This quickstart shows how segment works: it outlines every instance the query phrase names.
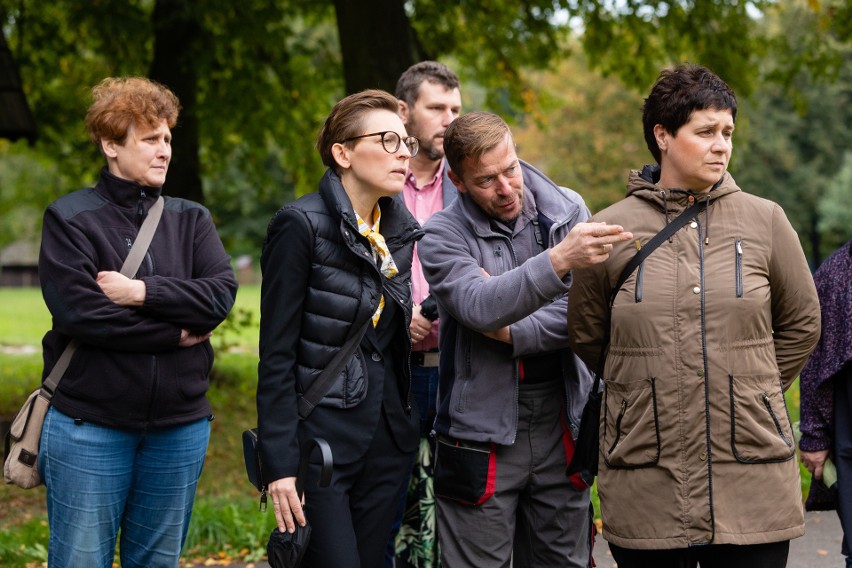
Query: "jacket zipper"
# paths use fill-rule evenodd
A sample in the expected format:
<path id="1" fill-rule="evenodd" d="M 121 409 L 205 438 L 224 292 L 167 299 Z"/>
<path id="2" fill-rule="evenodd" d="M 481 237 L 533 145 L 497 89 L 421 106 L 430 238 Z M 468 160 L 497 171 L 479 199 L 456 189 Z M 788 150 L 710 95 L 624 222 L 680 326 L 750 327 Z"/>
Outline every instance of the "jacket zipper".
<path id="1" fill-rule="evenodd" d="M 407 362 L 408 373 L 408 377 L 406 389 L 405 404 L 405 408 L 406 414 L 410 416 L 412 411 L 411 394 L 412 389 L 411 354 L 411 345 L 408 341 L 407 354 L 405 358 Z M 407 329 L 410 324 L 411 314 L 411 310 L 406 308 L 406 304 L 397 297 L 392 289 L 380 286 L 379 294 L 386 292 L 394 302 L 396 302 L 406 315 L 404 319 Z M 385 278 L 381 274 L 380 278 Z"/>
<path id="2" fill-rule="evenodd" d="M 145 215 L 144 202 L 146 198 L 146 194 L 144 190 L 145 189 L 141 189 L 137 209 L 137 228 L 140 228 L 144 220 Z"/>
<path id="3" fill-rule="evenodd" d="M 498 267 L 501 273 L 505 272 L 505 268 L 503 256 L 503 250 L 501 244 L 497 244 L 494 250 L 494 253 L 498 263 Z"/>
<path id="4" fill-rule="evenodd" d="M 635 287 L 635 303 L 641 303 L 643 299 L 643 276 L 644 262 L 642 262 L 637 269 L 637 273 Z"/>
<path id="5" fill-rule="evenodd" d="M 413 380 L 411 366 L 411 344 L 409 340 L 407 343 L 406 365 L 408 370 L 408 376 L 405 400 L 405 410 L 407 415 L 410 416 L 412 411 L 412 404 L 411 397 Z M 401 307 L 405 316 L 405 329 L 408 330 L 413 315 L 411 306 L 406 304 L 394 296 L 392 290 L 388 289 L 391 296 Z M 389 246 L 389 252 L 392 254 L 404 246 L 411 242 L 416 243 L 419 239 L 416 237 L 423 231 L 422 230 L 409 231 L 402 240 L 402 244 L 391 251 Z M 411 283 L 409 283 L 409 292 L 411 292 Z"/>
<path id="6" fill-rule="evenodd" d="M 713 502 L 713 483 L 710 426 L 709 381 L 709 365 L 707 353 L 705 279 L 705 265 L 703 237 L 704 227 L 701 226 L 700 219 L 698 223 L 698 246 L 700 269 L 700 318 L 703 372 L 705 403 L 705 439 L 707 458 L 707 469 L 710 519 L 710 533 L 707 543 L 712 543 L 715 539 L 715 514 Z M 691 206 L 694 200 L 691 195 L 688 202 Z"/>
<path id="7" fill-rule="evenodd" d="M 613 442 L 607 452 L 607 454 L 611 454 L 620 440 L 621 430 L 621 424 L 626 412 L 628 404 L 626 399 L 622 399 L 620 412 L 616 420 L 615 427 L 615 438 Z"/>
<path id="8" fill-rule="evenodd" d="M 742 240 L 735 240 L 735 280 L 736 298 L 743 298 L 743 270 L 742 263 L 743 259 Z"/>
<path id="9" fill-rule="evenodd" d="M 151 399 L 148 411 L 148 422 L 151 423 L 154 418 L 156 402 L 156 396 L 158 389 L 158 371 L 157 373 L 158 361 L 156 355 L 151 355 L 152 378 L 151 393 Z"/>
<path id="10" fill-rule="evenodd" d="M 779 435 L 788 447 L 792 447 L 792 441 L 788 438 L 784 432 L 782 427 L 776 415 L 771 406 L 769 398 L 766 392 L 761 392 L 761 399 L 765 406 L 775 425 Z"/>
<path id="11" fill-rule="evenodd" d="M 517 437 L 519 410 L 519 395 L 520 373 L 520 359 L 518 359 L 515 364 L 515 378 L 514 401 L 514 407 L 515 411 L 512 444 L 516 441 Z M 506 236 L 502 237 L 507 241 L 507 246 L 512 256 L 512 262 L 510 270 L 519 266 L 516 253 L 512 243 L 511 237 Z M 503 260 L 501 256 L 501 263 L 502 273 L 506 273 L 506 268 L 503 264 Z M 502 251 L 498 244 L 498 250 Z"/>

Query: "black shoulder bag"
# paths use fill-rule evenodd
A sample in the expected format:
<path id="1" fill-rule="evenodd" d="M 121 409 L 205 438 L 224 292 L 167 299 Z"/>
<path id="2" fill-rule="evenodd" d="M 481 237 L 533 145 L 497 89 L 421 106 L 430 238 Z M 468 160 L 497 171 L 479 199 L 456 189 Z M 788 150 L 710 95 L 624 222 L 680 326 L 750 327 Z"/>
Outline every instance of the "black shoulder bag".
<path id="1" fill-rule="evenodd" d="M 568 476 L 579 472 L 581 479 L 590 487 L 598 473 L 600 446 L 599 432 L 602 397 L 600 385 L 608 352 L 610 337 L 610 323 L 611 313 L 617 293 L 629 277 L 654 250 L 707 207 L 707 200 L 701 200 L 692 204 L 662 230 L 646 243 L 631 259 L 623 270 L 610 294 L 605 331 L 597 366 L 594 383 L 582 413 L 579 434 L 575 444 L 575 450 L 566 472 Z"/>

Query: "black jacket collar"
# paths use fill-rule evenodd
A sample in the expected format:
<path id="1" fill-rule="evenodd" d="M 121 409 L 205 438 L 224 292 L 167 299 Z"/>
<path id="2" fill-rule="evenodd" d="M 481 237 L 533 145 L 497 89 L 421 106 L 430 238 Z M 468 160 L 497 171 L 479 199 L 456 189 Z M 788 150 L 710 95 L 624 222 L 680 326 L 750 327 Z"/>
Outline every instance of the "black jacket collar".
<path id="1" fill-rule="evenodd" d="M 101 171 L 98 182 L 95 187 L 95 191 L 111 202 L 121 207 L 128 208 L 137 208 L 141 199 L 145 200 L 145 211 L 162 194 L 162 187 L 152 187 L 144 186 L 136 182 L 124 179 L 111 174 L 105 166 Z"/>

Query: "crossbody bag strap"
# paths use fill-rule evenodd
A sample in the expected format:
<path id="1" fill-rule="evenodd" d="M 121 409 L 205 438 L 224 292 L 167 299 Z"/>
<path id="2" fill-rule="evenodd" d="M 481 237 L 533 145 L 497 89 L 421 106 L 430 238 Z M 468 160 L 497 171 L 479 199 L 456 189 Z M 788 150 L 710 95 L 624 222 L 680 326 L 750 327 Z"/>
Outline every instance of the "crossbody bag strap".
<path id="1" fill-rule="evenodd" d="M 303 420 L 307 418 L 322 398 L 327 394 L 337 377 L 342 371 L 354 351 L 360 343 L 368 327 L 373 321 L 368 317 L 363 326 L 352 336 L 346 342 L 338 351 L 329 364 L 311 384 L 298 400 L 298 411 L 300 419 Z"/>
<path id="2" fill-rule="evenodd" d="M 133 278 L 138 270 L 153 238 L 164 208 L 164 198 L 161 195 L 149 210 L 133 245 L 120 270 L 121 274 L 129 278 Z M 51 399 L 75 352 L 79 346 L 79 340 L 71 339 L 44 382 L 42 388 L 42 392 L 47 399 Z"/>
<path id="3" fill-rule="evenodd" d="M 646 243 L 631 259 L 624 268 L 611 292 L 608 306 L 604 340 L 599 357 L 595 379 L 592 392 L 598 392 L 610 341 L 610 323 L 611 313 L 617 293 L 629 277 L 654 250 L 681 228 L 698 215 L 707 207 L 709 201 L 705 199 L 694 203 L 686 209 Z"/>

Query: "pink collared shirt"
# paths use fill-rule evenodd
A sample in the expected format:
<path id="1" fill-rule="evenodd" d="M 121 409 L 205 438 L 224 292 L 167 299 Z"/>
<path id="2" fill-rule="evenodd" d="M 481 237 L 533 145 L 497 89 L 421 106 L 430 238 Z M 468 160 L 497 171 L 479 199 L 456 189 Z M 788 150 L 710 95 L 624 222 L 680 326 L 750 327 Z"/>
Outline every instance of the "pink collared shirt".
<path id="1" fill-rule="evenodd" d="M 416 184 L 416 177 L 410 171 L 403 189 L 404 204 L 422 227 L 434 213 L 443 210 L 443 173 L 446 166 L 446 160 L 442 159 L 439 167 L 434 177 L 419 189 Z M 416 244 L 412 266 L 412 296 L 415 304 L 420 304 L 429 294 L 428 284 L 425 279 L 418 255 Z M 437 320 L 433 323 L 431 332 L 422 340 L 412 345 L 413 351 L 426 351 L 438 348 L 438 324 Z"/>

